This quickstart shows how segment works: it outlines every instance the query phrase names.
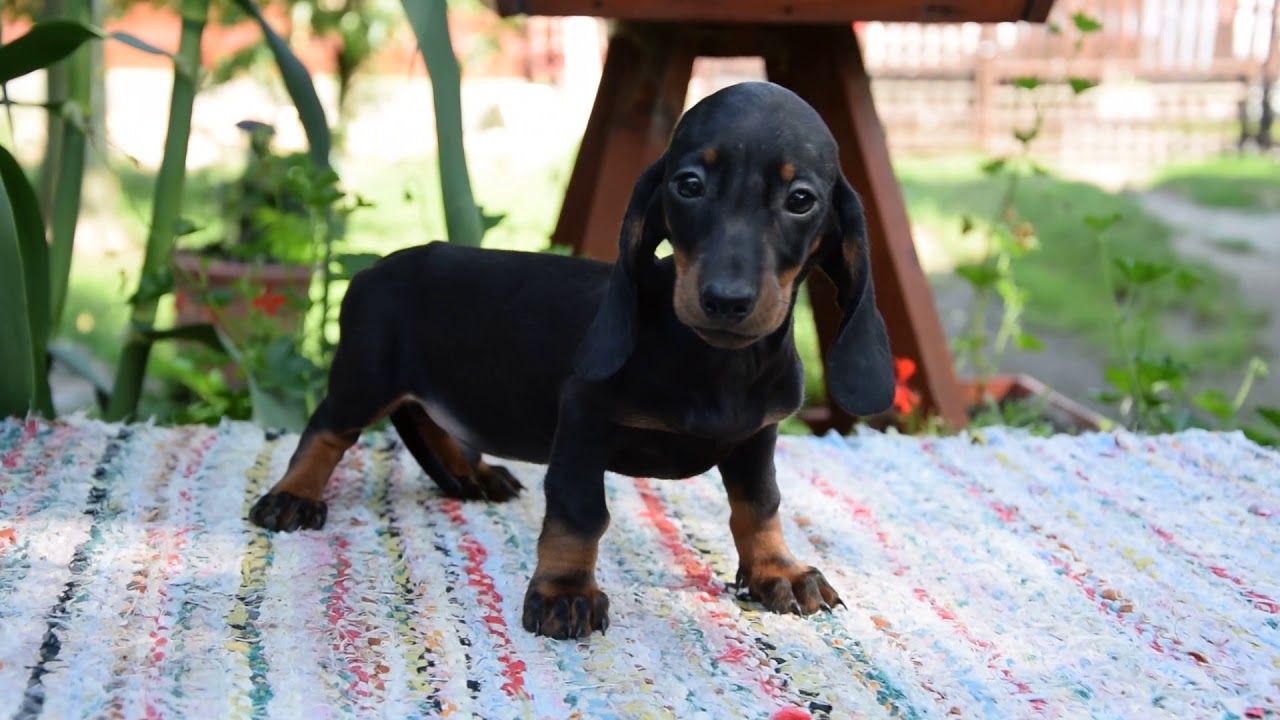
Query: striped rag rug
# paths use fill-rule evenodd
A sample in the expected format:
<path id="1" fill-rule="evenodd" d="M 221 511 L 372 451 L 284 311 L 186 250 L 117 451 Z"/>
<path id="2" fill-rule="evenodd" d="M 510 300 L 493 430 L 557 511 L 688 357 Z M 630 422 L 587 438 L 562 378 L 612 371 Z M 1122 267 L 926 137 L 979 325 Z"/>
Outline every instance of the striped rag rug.
<path id="1" fill-rule="evenodd" d="M 609 634 L 569 643 L 534 637 L 519 626 L 543 505 L 538 466 L 507 464 L 532 491 L 505 506 L 443 499 L 391 434 L 370 433 L 346 456 L 329 488 L 330 514 L 324 530 L 272 536 L 244 520 L 251 503 L 279 477 L 297 440 L 241 423 L 201 426 L 112 425 L 74 416 L 62 421 L 0 421 L 0 713 L 14 718 L 301 718 L 351 717 L 598 718 L 1275 718 L 1280 704 L 1280 457 L 1233 433 L 1186 432 L 1164 436 L 1108 434 L 1038 438 L 1005 428 L 940 439 L 862 432 L 849 437 L 783 438 L 777 453 L 785 535 L 794 551 L 823 570 L 849 607 L 808 618 L 768 614 L 729 587 L 737 567 L 724 494 L 715 473 L 681 482 L 609 477 L 612 524 L 602 545 L 597 577 L 613 601 Z"/>

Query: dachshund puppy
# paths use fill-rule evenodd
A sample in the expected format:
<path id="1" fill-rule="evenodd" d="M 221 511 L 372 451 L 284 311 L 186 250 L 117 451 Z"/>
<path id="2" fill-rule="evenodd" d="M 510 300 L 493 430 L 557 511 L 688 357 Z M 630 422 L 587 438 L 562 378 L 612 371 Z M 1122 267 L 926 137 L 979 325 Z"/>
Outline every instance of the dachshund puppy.
<path id="1" fill-rule="evenodd" d="M 853 415 L 872 415 L 890 407 L 894 389 L 892 361 L 883 319 L 876 308 L 861 201 L 839 170 L 837 143 L 816 111 L 792 92 L 772 83 L 752 82 L 731 86 L 701 100 L 680 119 L 665 153 L 638 178 L 622 222 L 616 263 L 548 254 L 471 248 L 439 242 L 395 252 L 354 277 L 340 309 L 341 338 L 330 369 L 328 392 L 304 430 L 284 477 L 251 509 L 252 522 L 277 532 L 323 527 L 327 509 L 322 495 L 331 473 L 364 428 L 387 416 L 424 472 L 450 497 L 506 501 L 523 489 L 508 471 L 481 458 L 485 455 L 545 464 L 545 516 L 537 548 L 537 563 L 524 599 L 522 625 L 531 632 L 557 638 L 577 638 L 608 627 L 608 598 L 595 581 L 598 544 L 610 521 L 603 480 L 606 470 L 634 477 L 680 479 L 718 468 L 731 509 L 729 526 L 739 555 L 738 582 L 772 612 L 810 614 L 840 602 L 821 572 L 793 556 L 781 534 L 774 454 L 778 423 L 801 408 L 804 372 L 793 341 L 792 313 L 798 288 L 815 266 L 834 282 L 843 314 L 826 369 L 833 400 Z M 657 260 L 654 250 L 666 238 L 673 254 Z"/>

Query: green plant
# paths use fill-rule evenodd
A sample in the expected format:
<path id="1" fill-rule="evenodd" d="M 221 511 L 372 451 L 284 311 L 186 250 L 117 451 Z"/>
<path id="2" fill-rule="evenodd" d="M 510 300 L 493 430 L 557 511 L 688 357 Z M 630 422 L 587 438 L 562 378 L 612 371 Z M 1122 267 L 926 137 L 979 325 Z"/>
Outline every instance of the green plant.
<path id="1" fill-rule="evenodd" d="M 1149 343 L 1153 332 L 1149 302 L 1154 288 L 1163 280 L 1172 276 L 1175 269 L 1173 264 L 1113 256 L 1108 241 L 1108 232 L 1120 219 L 1118 213 L 1106 216 L 1086 216 L 1083 221 L 1093 238 L 1108 295 L 1115 305 L 1111 326 L 1115 352 L 1120 358 L 1120 364 L 1106 367 L 1105 378 L 1113 390 L 1101 393 L 1098 399 L 1116 406 L 1122 423 L 1136 429 L 1169 429 L 1186 421 L 1174 416 L 1178 409 L 1187 407 L 1185 394 L 1190 373 L 1189 365 L 1168 355 L 1155 356 L 1150 352 Z M 1181 289 L 1188 290 L 1200 281 L 1195 274 L 1184 270 L 1175 277 Z"/>
<path id="2" fill-rule="evenodd" d="M 1240 386 L 1231 398 L 1217 388 L 1208 388 L 1192 396 L 1189 383 L 1195 372 L 1194 364 L 1173 353 L 1152 351 L 1151 338 L 1157 331 L 1151 310 L 1151 299 L 1162 285 L 1172 284 L 1181 292 L 1188 292 L 1202 281 L 1198 274 L 1168 262 L 1151 261 L 1116 255 L 1112 252 L 1109 233 L 1121 216 L 1114 214 L 1105 216 L 1086 216 L 1083 221 L 1093 238 L 1106 287 L 1114 308 L 1111 324 L 1117 360 L 1106 367 L 1103 377 L 1110 388 L 1098 393 L 1098 399 L 1115 406 L 1123 424 L 1135 431 L 1175 432 L 1192 426 L 1222 429 L 1236 427 L 1240 413 L 1255 381 L 1266 376 L 1269 368 L 1260 357 L 1251 358 Z M 1267 440 L 1266 430 L 1250 427 L 1251 436 L 1260 441 Z M 1260 413 L 1264 420 L 1271 420 L 1270 410 L 1263 408 Z"/>
<path id="3" fill-rule="evenodd" d="M 130 419 L 135 414 L 141 395 L 152 344 L 166 335 L 158 334 L 154 325 L 159 300 L 173 289 L 172 258 L 175 240 L 180 228 L 186 156 L 204 26 L 209 12 L 210 0 L 183 0 L 180 9 L 183 25 L 175 71 L 165 149 L 156 182 L 151 221 L 142 273 L 137 291 L 130 300 L 132 309 L 128 330 L 109 403 L 104 414 L 110 420 Z M 316 167 L 329 168 L 330 132 L 309 74 L 284 41 L 274 31 L 251 0 L 235 0 L 235 5 L 254 19 L 274 57 L 308 139 L 310 157 Z M 211 344 L 215 342 L 207 331 L 196 335 Z"/>
<path id="4" fill-rule="evenodd" d="M 1243 431 L 1245 435 L 1258 444 L 1272 447 L 1280 448 L 1280 407 L 1261 407 L 1256 410 L 1262 423 L 1243 427 Z"/>
<path id="5" fill-rule="evenodd" d="M 50 338 L 59 324 L 70 266 L 71 241 L 76 223 L 60 216 L 54 217 L 53 244 L 50 248 L 36 190 L 11 153 L 0 145 L 0 315 L 7 319 L 0 330 L 0 367 L 6 368 L 0 380 L 0 415 L 22 415 L 32 410 L 50 417 L 54 412 L 48 381 Z M 37 23 L 26 33 L 7 45 L 0 46 L 0 93 L 8 106 L 7 82 L 27 74 L 50 67 L 68 57 L 90 39 L 114 38 L 148 52 L 165 53 L 124 33 L 107 33 L 75 20 L 56 19 Z M 78 212 L 80 175 L 84 157 L 66 149 L 68 159 L 65 193 L 61 186 L 53 204 L 56 213 Z M 71 119 L 77 117 L 73 101 L 58 106 Z"/>
<path id="6" fill-rule="evenodd" d="M 1028 76 L 1014 79 L 1014 86 L 1030 95 L 1034 118 L 1030 126 L 1013 130 L 1018 150 L 1013 156 L 991 158 L 983 163 L 982 172 L 988 177 L 1004 177 L 1004 190 L 990 217 L 984 220 L 967 214 L 962 218 L 961 236 L 978 231 L 985 241 L 981 260 L 957 267 L 955 272 L 973 288 L 974 303 L 967 329 L 953 340 L 952 347 L 959 368 L 971 368 L 979 382 L 985 381 L 999 369 L 1001 358 L 1011 344 L 1023 350 L 1037 351 L 1043 348 L 1039 339 L 1025 329 L 1023 319 L 1029 298 L 1027 290 L 1017 278 L 1018 260 L 1037 249 L 1039 242 L 1035 226 L 1019 213 L 1016 206 L 1020 190 L 1026 178 L 1048 174 L 1032 155 L 1033 142 L 1041 135 L 1046 116 L 1042 98 L 1036 91 L 1046 84 L 1042 79 Z M 1098 20 L 1078 11 L 1071 17 L 1076 35 L 1073 44 L 1074 54 L 1078 54 L 1087 36 L 1102 29 Z M 989 304 L 998 298 L 1001 304 L 1000 322 L 993 338 L 986 329 Z M 1075 97 L 1095 86 L 1089 79 L 1067 76 L 1065 81 Z M 1062 28 L 1051 22 L 1047 28 L 1051 34 L 1061 34 Z"/>
<path id="7" fill-rule="evenodd" d="M 16 161 L 8 151 L 0 146 L 0 310 L 6 319 L 0 326 L 0 365 L 4 370 L 0 383 L 0 416 L 23 415 L 32 409 L 48 417 L 54 413 L 48 380 L 46 357 L 50 323 L 48 253 L 34 192 Z"/>
<path id="8" fill-rule="evenodd" d="M 316 171 L 308 152 L 298 152 L 282 155 L 275 153 L 270 143 L 275 129 L 263 123 L 247 120 L 236 124 L 249 136 L 249 153 L 241 175 L 220 187 L 221 223 L 212 223 L 210 228 L 196 230 L 197 221 L 188 221 L 183 228 L 193 230 L 184 236 L 178 247 L 212 258 L 272 263 L 313 264 L 318 256 L 317 249 L 331 237 L 328 233 L 318 233 L 311 220 L 311 210 L 299 193 L 300 178 Z"/>
<path id="9" fill-rule="evenodd" d="M 309 164 L 294 165 L 284 176 L 282 191 L 297 201 L 301 227 L 291 231 L 310 237 L 296 261 L 319 270 L 308 295 L 297 297 L 246 276 L 229 288 L 195 288 L 203 301 L 213 312 L 219 348 L 188 357 L 182 372 L 173 375 L 194 397 L 179 419 L 205 420 L 223 415 L 237 419 L 252 419 L 261 425 L 299 431 L 324 394 L 325 373 L 335 348 L 332 334 L 341 289 L 350 278 L 380 256 L 367 253 L 335 253 L 333 227 L 345 225 L 348 216 L 369 204 L 362 197 L 344 192 L 333 170 L 318 170 Z M 231 321 L 222 312 L 241 299 L 248 313 Z M 223 351 L 235 361 L 235 378 L 214 370 L 221 366 Z M 287 322 L 289 315 L 303 318 L 301 323 Z"/>

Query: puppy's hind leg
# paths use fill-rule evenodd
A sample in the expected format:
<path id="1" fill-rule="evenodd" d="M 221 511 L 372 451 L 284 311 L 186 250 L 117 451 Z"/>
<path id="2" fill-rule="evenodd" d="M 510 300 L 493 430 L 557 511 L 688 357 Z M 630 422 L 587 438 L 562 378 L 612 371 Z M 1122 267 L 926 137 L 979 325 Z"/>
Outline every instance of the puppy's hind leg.
<path id="1" fill-rule="evenodd" d="M 298 446 L 291 458 L 286 473 L 268 493 L 259 498 L 248 515 L 253 523 L 270 530 L 290 532 L 301 529 L 321 529 L 327 519 L 327 506 L 323 499 L 324 490 L 329 478 L 345 453 L 357 440 L 363 425 L 358 425 L 353 429 L 335 422 L 333 404 L 330 398 L 325 398 L 312 415 L 300 438 Z"/>
<path id="2" fill-rule="evenodd" d="M 323 499 L 327 482 L 345 453 L 358 439 L 361 432 L 396 407 L 401 400 L 392 384 L 384 382 L 360 383 L 367 378 L 378 378 L 379 374 L 365 365 L 369 353 L 353 351 L 352 347 L 362 347 L 361 342 L 349 342 L 336 350 L 330 373 L 329 392 L 312 414 L 284 475 L 269 492 L 259 499 L 250 512 L 250 518 L 255 524 L 274 531 L 291 531 L 301 529 L 320 529 L 327 519 L 327 506 Z"/>
<path id="3" fill-rule="evenodd" d="M 481 455 L 463 447 L 431 418 L 421 404 L 407 399 L 391 413 L 390 419 L 407 448 L 426 474 L 437 484 L 446 496 L 458 499 L 504 501 L 514 498 L 524 487 L 511 473 L 501 466 L 492 466 L 482 460 Z"/>

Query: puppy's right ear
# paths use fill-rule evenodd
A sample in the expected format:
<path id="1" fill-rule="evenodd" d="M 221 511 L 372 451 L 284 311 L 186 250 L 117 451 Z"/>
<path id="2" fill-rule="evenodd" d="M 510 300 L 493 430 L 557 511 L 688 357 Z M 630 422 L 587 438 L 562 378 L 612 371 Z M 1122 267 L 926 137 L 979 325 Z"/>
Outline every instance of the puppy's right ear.
<path id="1" fill-rule="evenodd" d="M 665 162 L 664 156 L 651 165 L 637 180 L 622 222 L 617 259 L 596 316 L 586 332 L 578 348 L 575 365 L 575 373 L 583 379 L 596 381 L 605 379 L 618 372 L 635 348 L 637 327 L 638 276 L 652 261 L 657 247 L 667 234 L 659 190 L 663 181 Z"/>

